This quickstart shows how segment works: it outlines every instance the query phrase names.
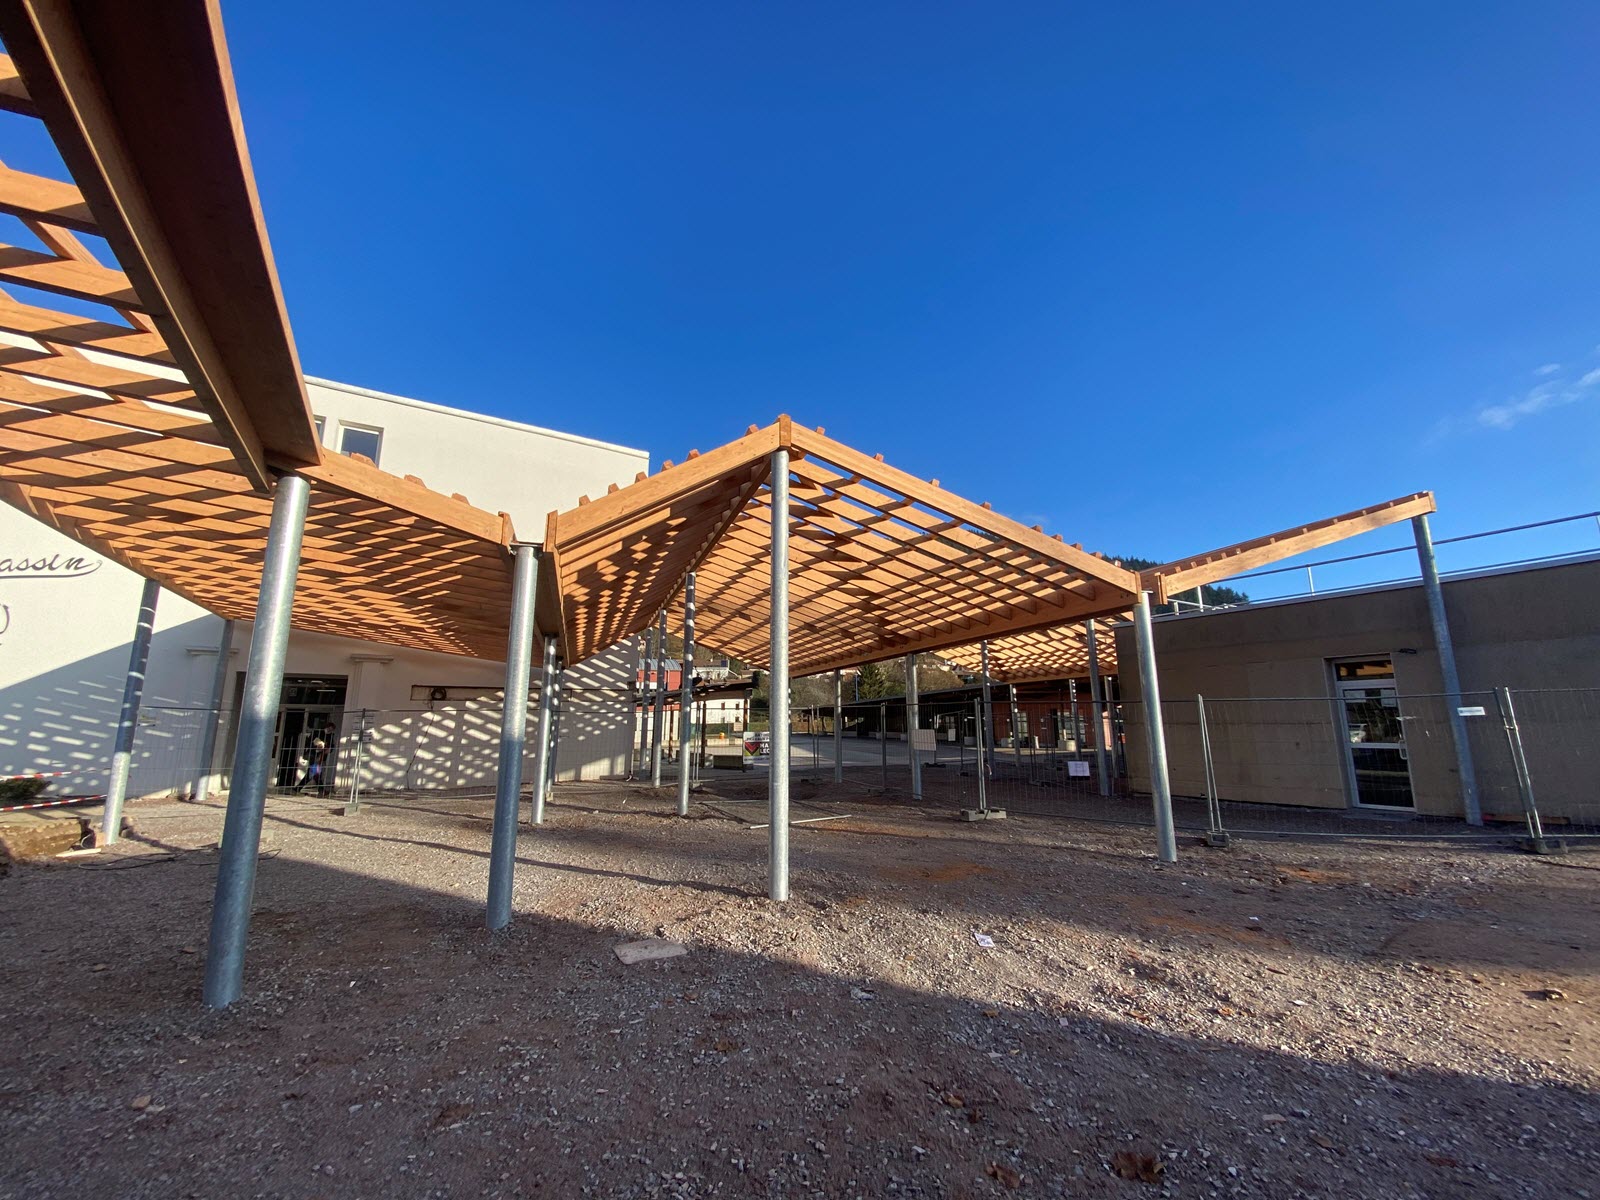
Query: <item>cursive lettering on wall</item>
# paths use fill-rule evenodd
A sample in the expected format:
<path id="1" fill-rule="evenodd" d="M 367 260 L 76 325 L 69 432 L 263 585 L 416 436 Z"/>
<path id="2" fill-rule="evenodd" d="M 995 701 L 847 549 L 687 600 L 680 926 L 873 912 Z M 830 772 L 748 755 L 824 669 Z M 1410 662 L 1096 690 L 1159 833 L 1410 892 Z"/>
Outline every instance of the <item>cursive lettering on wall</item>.
<path id="1" fill-rule="evenodd" d="M 101 560 L 72 555 L 53 554 L 48 556 L 0 556 L 0 579 L 58 579 L 79 577 L 94 573 L 102 564 Z"/>

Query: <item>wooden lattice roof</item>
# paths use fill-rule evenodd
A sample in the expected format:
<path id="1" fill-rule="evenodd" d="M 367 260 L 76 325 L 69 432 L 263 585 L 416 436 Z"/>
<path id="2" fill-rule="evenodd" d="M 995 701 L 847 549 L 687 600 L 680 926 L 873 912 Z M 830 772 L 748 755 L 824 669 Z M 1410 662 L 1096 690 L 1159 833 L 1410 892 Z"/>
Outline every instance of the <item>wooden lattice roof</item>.
<path id="1" fill-rule="evenodd" d="M 212 6 L 192 3 L 68 4 L 0 4 L 0 33 L 15 59 L 0 57 L 0 109 L 44 121 L 74 179 L 51 179 L 0 166 L 0 211 L 18 219 L 41 248 L 0 244 L 0 497 L 92 548 L 226 618 L 253 618 L 275 473 L 292 469 L 312 480 L 312 491 L 292 623 L 298 628 L 411 647 L 493 658 L 504 656 L 510 593 L 510 520 L 389 474 L 362 460 L 324 454 L 317 439 L 255 194 L 221 32 Z M 18 298 L 18 288 L 68 298 L 96 315 L 62 311 Z M 97 252 L 86 238 L 98 236 L 113 253 Z"/>
<path id="2" fill-rule="evenodd" d="M 1151 592 L 1156 603 L 1164 603 L 1180 594 L 1393 523 L 1435 511 L 1435 500 L 1430 492 L 1419 492 L 1347 513 L 1144 570 L 1140 574 L 1140 587 Z M 1086 677 L 1089 672 L 1087 633 L 1079 622 L 989 640 L 988 653 L 991 678 L 1004 682 Z M 978 642 L 942 650 L 942 656 L 970 672 L 981 671 L 982 649 Z M 1116 640 L 1102 632 L 1097 638 L 1097 653 L 1103 674 L 1117 673 Z"/>

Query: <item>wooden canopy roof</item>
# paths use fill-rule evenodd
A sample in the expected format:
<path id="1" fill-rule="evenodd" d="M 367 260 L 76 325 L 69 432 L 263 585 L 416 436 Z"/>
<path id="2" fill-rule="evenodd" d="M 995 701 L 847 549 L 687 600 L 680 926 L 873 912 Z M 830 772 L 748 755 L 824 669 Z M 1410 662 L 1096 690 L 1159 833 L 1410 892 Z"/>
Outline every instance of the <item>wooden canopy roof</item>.
<path id="1" fill-rule="evenodd" d="M 502 657 L 509 623 L 511 521 L 354 459 L 325 454 L 318 443 L 260 210 L 218 15 L 209 0 L 0 0 L 0 109 L 45 121 L 73 180 L 69 183 L 0 166 L 0 211 L 21 220 L 38 246 L 0 245 L 0 498 L 224 617 L 253 618 L 275 473 L 294 470 L 313 482 L 293 623 L 301 629 L 488 658 Z M 1071 631 L 1087 618 L 1125 614 L 1141 587 L 1165 596 L 1433 506 L 1425 494 L 1138 574 L 827 438 L 785 419 L 548 519 L 538 626 L 559 635 L 567 662 L 577 663 L 648 627 L 660 609 L 680 611 L 683 579 L 696 571 L 700 642 L 760 666 L 768 659 L 772 452 L 790 451 L 791 667 L 799 675 L 925 650 L 949 654 L 988 638 L 999 676 L 1078 660 Z M 4 290 L 9 286 L 70 298 L 72 313 L 30 302 Z M 82 239 L 103 237 L 109 261 Z"/>
<path id="2" fill-rule="evenodd" d="M 139 1 L 8 0 L 0 5 L 0 33 L 13 58 L 0 57 L 0 109 L 44 121 L 74 179 L 71 183 L 0 167 L 0 211 L 19 219 L 42 249 L 0 244 L 0 497 L 124 565 L 226 618 L 253 618 L 275 471 L 297 470 L 313 484 L 293 620 L 296 628 L 495 659 L 504 656 L 510 592 L 510 520 L 381 471 L 367 461 L 323 454 L 316 435 L 256 195 L 219 20 L 210 3 Z M 22 302 L 8 285 L 68 298 L 93 316 Z M 104 262 L 83 236 L 102 236 L 115 258 Z"/>
<path id="3" fill-rule="evenodd" d="M 1185 591 L 1222 580 L 1390 524 L 1435 511 L 1436 505 L 1431 492 L 1418 493 L 1141 571 L 1140 587 L 1153 593 L 1156 603 L 1165 603 Z M 1001 682 L 1086 677 L 1090 671 L 1086 628 L 1077 622 L 989 640 L 988 651 L 990 676 Z M 982 669 L 982 648 L 977 642 L 942 651 L 942 656 L 973 673 Z M 1115 639 L 1098 635 L 1096 648 L 1101 670 L 1106 674 L 1117 673 Z M 1131 620 L 1131 612 L 1119 616 Z"/>
<path id="4" fill-rule="evenodd" d="M 579 661 L 650 625 L 663 608 L 681 628 L 683 579 L 696 572 L 698 642 L 757 666 L 766 666 L 770 626 L 771 454 L 780 447 L 790 452 L 790 654 L 792 674 L 804 675 L 920 651 L 936 651 L 976 671 L 979 639 L 988 639 L 995 678 L 1042 678 L 1087 672 L 1085 618 L 1126 616 L 1142 588 L 1159 599 L 1434 507 L 1430 494 L 1422 493 L 1138 573 L 974 503 L 784 418 L 705 455 L 692 451 L 688 460 L 549 518 L 546 539 L 550 603 L 558 603 L 566 660 Z M 1102 638 L 1102 662 L 1115 652 Z"/>

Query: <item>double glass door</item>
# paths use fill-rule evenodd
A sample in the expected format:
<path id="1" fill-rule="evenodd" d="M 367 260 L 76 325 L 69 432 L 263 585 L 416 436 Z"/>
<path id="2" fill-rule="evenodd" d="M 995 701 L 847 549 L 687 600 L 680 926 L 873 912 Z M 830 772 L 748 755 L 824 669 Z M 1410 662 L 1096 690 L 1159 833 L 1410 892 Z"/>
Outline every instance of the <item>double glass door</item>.
<path id="1" fill-rule="evenodd" d="M 284 682 L 275 735 L 276 786 L 280 789 L 324 792 L 331 788 L 347 681 L 342 677 L 286 676 Z"/>
<path id="2" fill-rule="evenodd" d="M 1335 663 L 1337 701 L 1342 717 L 1348 768 L 1354 792 L 1354 802 L 1359 806 L 1410 810 L 1415 807 L 1410 778 L 1403 717 L 1390 659 L 1375 659 Z"/>

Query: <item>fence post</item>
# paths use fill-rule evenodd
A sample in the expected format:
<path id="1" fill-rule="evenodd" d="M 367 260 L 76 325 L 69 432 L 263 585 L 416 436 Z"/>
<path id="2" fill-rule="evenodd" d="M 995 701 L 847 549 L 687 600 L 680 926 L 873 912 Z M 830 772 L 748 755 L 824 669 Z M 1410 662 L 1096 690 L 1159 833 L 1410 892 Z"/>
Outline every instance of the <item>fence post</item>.
<path id="1" fill-rule="evenodd" d="M 1559 841 L 1545 838 L 1535 798 L 1520 732 L 1509 687 L 1501 686 L 1495 689 L 1497 703 L 1507 737 L 1527 826 L 1528 836 L 1525 848 L 1535 854 L 1560 853 L 1564 847 Z"/>
<path id="2" fill-rule="evenodd" d="M 1208 828 L 1205 840 L 1209 847 L 1226 847 L 1230 840 L 1222 825 L 1215 776 L 1213 756 L 1204 697 L 1197 694 L 1196 700 L 1198 709 L 1199 727 L 1202 743 L 1208 815 Z"/>
<path id="3" fill-rule="evenodd" d="M 346 811 L 348 815 L 354 815 L 360 811 L 360 795 L 359 788 L 366 729 L 366 709 L 362 708 L 359 712 L 356 732 L 354 761 L 351 778 L 350 795 Z"/>
<path id="4" fill-rule="evenodd" d="M 886 793 L 889 789 L 888 757 L 887 752 L 887 702 L 880 702 L 880 753 L 882 768 L 883 789 Z"/>

